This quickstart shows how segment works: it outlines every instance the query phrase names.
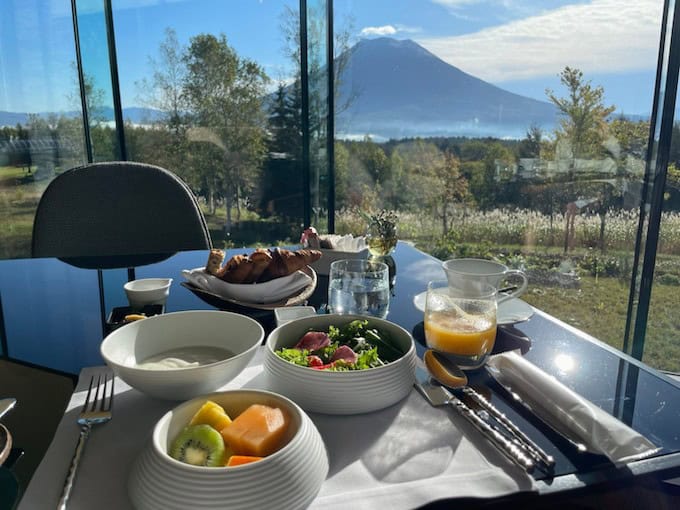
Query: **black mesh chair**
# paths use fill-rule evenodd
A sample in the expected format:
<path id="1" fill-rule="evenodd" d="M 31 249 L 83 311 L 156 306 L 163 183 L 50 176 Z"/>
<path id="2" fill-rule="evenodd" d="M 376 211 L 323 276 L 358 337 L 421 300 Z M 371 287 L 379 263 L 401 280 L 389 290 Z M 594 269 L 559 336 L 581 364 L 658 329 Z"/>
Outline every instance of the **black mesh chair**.
<path id="1" fill-rule="evenodd" d="M 59 175 L 49 184 L 41 198 L 35 215 L 32 242 L 32 257 L 56 257 L 78 267 L 94 269 L 128 268 L 161 261 L 179 251 L 212 248 L 212 243 L 205 219 L 193 194 L 186 184 L 174 174 L 157 166 L 132 162 L 105 162 L 86 165 L 69 170 Z"/>

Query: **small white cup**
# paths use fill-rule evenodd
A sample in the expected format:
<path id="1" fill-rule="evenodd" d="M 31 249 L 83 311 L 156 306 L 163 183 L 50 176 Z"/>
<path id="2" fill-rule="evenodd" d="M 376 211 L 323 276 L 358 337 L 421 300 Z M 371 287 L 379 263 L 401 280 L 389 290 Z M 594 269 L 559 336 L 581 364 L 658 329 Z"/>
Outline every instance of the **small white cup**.
<path id="1" fill-rule="evenodd" d="M 513 292 L 498 294 L 497 302 L 500 303 L 509 299 L 518 297 L 526 291 L 528 283 L 528 279 L 525 273 L 519 270 L 510 269 L 504 265 L 490 260 L 471 258 L 449 259 L 442 264 L 450 286 L 460 289 L 472 288 L 484 283 L 492 286 L 499 290 L 501 285 L 508 280 L 520 279 L 521 283 Z"/>
<path id="2" fill-rule="evenodd" d="M 141 279 L 130 281 L 123 285 L 131 308 L 137 311 L 147 305 L 165 305 L 169 292 L 171 284 L 173 280 L 170 278 L 150 278 L 146 279 Z"/>

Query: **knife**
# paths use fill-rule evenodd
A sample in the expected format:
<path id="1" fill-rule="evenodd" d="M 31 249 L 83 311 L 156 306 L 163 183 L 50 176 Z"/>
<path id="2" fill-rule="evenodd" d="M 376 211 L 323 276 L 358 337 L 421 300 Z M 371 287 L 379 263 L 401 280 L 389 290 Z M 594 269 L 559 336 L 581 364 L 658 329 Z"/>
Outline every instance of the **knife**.
<path id="1" fill-rule="evenodd" d="M 497 421 L 511 433 L 533 457 L 549 469 L 554 468 L 555 462 L 553 456 L 549 455 L 532 440 L 520 429 L 503 413 L 494 406 L 486 397 L 469 387 L 465 387 L 460 390 L 483 408 Z"/>
<path id="2" fill-rule="evenodd" d="M 454 407 L 459 414 L 469 422 L 491 442 L 496 448 L 513 462 L 523 468 L 526 472 L 531 473 L 534 468 L 534 461 L 525 454 L 524 450 L 509 440 L 500 432 L 494 428 L 446 388 L 431 381 L 428 372 L 419 366 L 416 369 L 416 378 L 415 387 L 432 406 L 437 407 L 447 405 Z"/>
<path id="3" fill-rule="evenodd" d="M 11 410 L 12 410 L 16 403 L 16 399 L 14 398 L 7 398 L 3 399 L 0 399 L 0 418 L 2 418 L 5 414 Z"/>

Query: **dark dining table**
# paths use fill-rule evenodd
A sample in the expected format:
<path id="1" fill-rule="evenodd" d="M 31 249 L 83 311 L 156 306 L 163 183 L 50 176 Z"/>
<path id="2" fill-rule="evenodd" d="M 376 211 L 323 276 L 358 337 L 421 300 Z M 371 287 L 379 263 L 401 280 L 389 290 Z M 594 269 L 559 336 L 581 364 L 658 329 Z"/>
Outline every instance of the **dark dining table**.
<path id="1" fill-rule="evenodd" d="M 596 488 L 604 484 L 628 485 L 651 480 L 659 482 L 680 476 L 680 383 L 666 375 L 537 309 L 527 320 L 498 328 L 497 349 L 520 349 L 527 360 L 555 377 L 558 381 L 640 433 L 660 448 L 649 458 L 616 467 L 604 456 L 580 452 L 505 393 L 485 370 L 470 373 L 471 384 L 483 390 L 489 398 L 536 443 L 557 460 L 553 472 L 534 471 L 539 496 L 521 494 L 522 498 L 545 497 Z M 21 259 L 0 261 L 0 289 L 2 320 L 2 357 L 75 376 L 85 367 L 105 364 L 98 351 L 105 332 L 102 321 L 114 308 L 128 305 L 122 284 L 131 276 L 126 269 L 98 271 L 78 268 L 58 259 Z M 425 351 L 422 325 L 423 312 L 414 305 L 414 298 L 426 290 L 428 281 L 445 278 L 441 262 L 404 242 L 400 242 L 392 256 L 394 278 L 388 319 L 412 332 L 419 355 Z M 174 278 L 164 312 L 215 308 L 183 284 L 182 270 L 203 266 L 207 259 L 207 251 L 189 251 L 175 254 L 163 261 L 134 268 L 135 278 L 159 277 Z M 307 303 L 322 309 L 327 299 L 327 276 L 318 275 L 317 287 Z M 250 310 L 268 331 L 275 326 L 272 310 Z M 227 257 L 251 250 L 235 249 L 227 251 Z M 500 502 L 513 502 L 512 496 L 505 496 Z M 571 360 L 566 369 L 563 362 L 565 355 Z"/>

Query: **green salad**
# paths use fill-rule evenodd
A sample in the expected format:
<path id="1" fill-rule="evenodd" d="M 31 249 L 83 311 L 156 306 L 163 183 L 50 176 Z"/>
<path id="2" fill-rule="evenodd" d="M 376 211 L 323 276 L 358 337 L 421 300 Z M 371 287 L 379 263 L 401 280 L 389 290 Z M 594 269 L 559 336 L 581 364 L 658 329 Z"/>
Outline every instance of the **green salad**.
<path id="1" fill-rule="evenodd" d="M 360 370 L 382 366 L 399 358 L 405 354 L 391 342 L 389 334 L 377 328 L 369 328 L 367 320 L 355 320 L 347 324 L 339 327 L 331 325 L 327 331 L 309 331 L 302 336 L 294 347 L 277 349 L 276 354 L 283 359 L 294 364 L 319 370 L 342 371 Z"/>

